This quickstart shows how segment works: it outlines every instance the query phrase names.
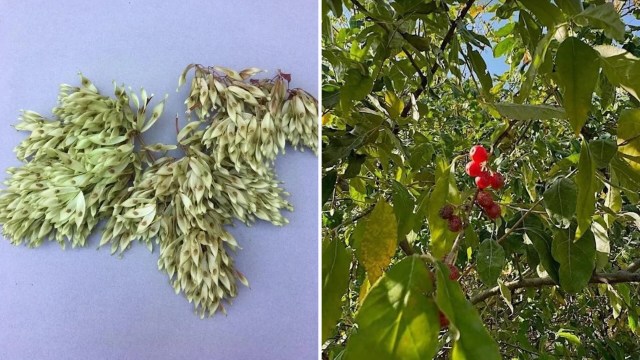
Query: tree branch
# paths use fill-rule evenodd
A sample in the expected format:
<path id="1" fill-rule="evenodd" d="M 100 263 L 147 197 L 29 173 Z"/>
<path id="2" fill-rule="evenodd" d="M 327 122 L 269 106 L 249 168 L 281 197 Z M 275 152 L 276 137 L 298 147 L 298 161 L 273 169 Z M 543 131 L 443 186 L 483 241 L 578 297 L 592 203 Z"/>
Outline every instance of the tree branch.
<path id="1" fill-rule="evenodd" d="M 453 37 L 455 30 L 460 22 L 466 15 L 476 0 L 468 0 L 463 8 L 460 12 L 456 19 L 451 23 L 449 28 L 447 32 L 440 45 L 440 52 L 442 53 L 446 47 L 451 41 Z M 421 82 L 419 87 L 413 92 L 414 97 L 417 100 L 427 87 L 429 82 L 428 78 L 424 78 Z M 407 102 L 401 114 L 402 117 L 406 117 L 411 109 L 411 103 Z M 436 60 L 430 70 L 431 78 L 435 73 L 439 67 L 437 60 Z"/>
<path id="2" fill-rule="evenodd" d="M 640 259 L 638 259 L 627 267 L 626 271 L 631 272 L 633 272 L 632 273 L 637 271 L 640 270 Z"/>
<path id="3" fill-rule="evenodd" d="M 628 283 L 640 283 L 640 273 L 628 271 L 635 265 L 640 267 L 640 260 L 639 260 L 627 269 L 612 273 L 595 273 L 590 280 L 589 283 L 594 284 L 605 284 Z M 521 288 L 536 288 L 546 286 L 553 286 L 557 285 L 554 280 L 548 277 L 542 278 L 532 278 L 517 280 L 503 284 L 511 291 Z M 500 288 L 497 286 L 479 293 L 472 297 L 469 301 L 473 304 L 476 304 L 500 293 Z"/>

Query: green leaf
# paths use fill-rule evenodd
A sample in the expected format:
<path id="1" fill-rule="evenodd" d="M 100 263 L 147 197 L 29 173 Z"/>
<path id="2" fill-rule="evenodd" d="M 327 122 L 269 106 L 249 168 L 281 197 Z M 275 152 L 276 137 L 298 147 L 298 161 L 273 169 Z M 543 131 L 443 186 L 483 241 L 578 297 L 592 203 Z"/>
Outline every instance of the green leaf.
<path id="1" fill-rule="evenodd" d="M 565 112 L 561 107 L 546 105 L 531 105 L 525 104 L 503 103 L 494 103 L 493 105 L 500 114 L 501 115 L 507 118 L 517 120 L 532 120 L 565 119 L 567 116 Z"/>
<path id="2" fill-rule="evenodd" d="M 470 46 L 468 46 L 468 52 L 471 65 L 479 80 L 482 88 L 481 89 L 482 94 L 488 102 L 492 100 L 492 96 L 490 91 L 493 86 L 492 80 L 490 75 L 487 70 L 485 61 L 484 60 L 479 52 L 475 50 L 472 50 Z"/>
<path id="3" fill-rule="evenodd" d="M 322 255 L 322 275 L 323 279 L 322 288 L 322 340 L 325 341 L 331 334 L 342 314 L 342 298 L 345 294 L 347 290 L 349 282 L 349 273 L 352 257 L 350 251 L 345 247 L 344 242 L 337 240 L 323 242 Z"/>
<path id="4" fill-rule="evenodd" d="M 404 106 L 404 102 L 400 99 L 397 96 L 393 91 L 388 91 L 384 92 L 385 101 L 387 105 L 387 110 L 391 118 L 392 119 L 397 121 L 400 116 Z"/>
<path id="5" fill-rule="evenodd" d="M 576 177 L 577 195 L 576 212 L 577 222 L 576 239 L 579 239 L 591 226 L 592 219 L 595 209 L 596 198 L 595 194 L 597 190 L 597 180 L 595 174 L 595 164 L 593 159 L 587 142 L 583 139 L 582 144 Z"/>
<path id="6" fill-rule="evenodd" d="M 590 229 L 584 233 L 581 238 L 575 241 L 574 235 L 576 227 L 572 226 L 567 229 L 559 229 L 555 231 L 552 246 L 552 254 L 555 260 L 560 264 L 559 273 L 560 286 L 564 290 L 571 293 L 575 293 L 581 290 L 587 286 L 591 277 L 596 264 L 596 246 L 593 234 Z"/>
<path id="7" fill-rule="evenodd" d="M 350 69 L 345 76 L 345 82 L 341 89 L 340 95 L 341 105 L 343 108 L 350 109 L 354 101 L 358 101 L 363 99 L 372 91 L 374 80 L 371 76 L 362 74 L 360 70 L 356 69 Z"/>
<path id="8" fill-rule="evenodd" d="M 552 238 L 550 234 L 550 230 L 546 227 L 538 215 L 529 215 L 523 222 L 525 236 L 532 244 L 539 256 L 540 262 L 542 266 L 549 276 L 551 278 L 557 283 L 559 283 L 559 277 L 558 273 L 559 265 L 553 257 L 551 252 L 552 244 Z"/>
<path id="9" fill-rule="evenodd" d="M 464 230 L 464 237 L 465 245 L 468 247 L 475 248 L 480 245 L 479 244 L 479 239 L 477 234 L 473 226 L 467 226 Z"/>
<path id="10" fill-rule="evenodd" d="M 618 122 L 617 137 L 618 151 L 624 159 L 636 172 L 640 172 L 640 109 L 626 109 L 621 112 Z"/>
<path id="11" fill-rule="evenodd" d="M 354 232 L 357 259 L 365 266 L 369 279 L 372 284 L 381 276 L 385 268 L 389 265 L 391 258 L 395 253 L 397 246 L 397 224 L 392 207 L 381 197 L 373 210 L 370 214 L 359 221 Z"/>
<path id="12" fill-rule="evenodd" d="M 589 146 L 590 152 L 597 168 L 599 169 L 606 168 L 609 164 L 611 160 L 616 153 L 618 149 L 616 144 L 613 140 L 607 139 L 597 139 L 589 142 Z"/>
<path id="13" fill-rule="evenodd" d="M 419 51 L 426 51 L 430 50 L 430 43 L 429 39 L 422 36 L 413 35 L 413 34 L 404 33 L 403 36 L 407 42 L 408 42 Z"/>
<path id="14" fill-rule="evenodd" d="M 596 244 L 596 268 L 600 270 L 604 270 L 609 263 L 610 247 L 610 243 L 606 227 L 605 228 L 606 223 L 602 217 L 598 217 L 598 219 L 592 223 L 591 229 L 593 233 Z"/>
<path id="15" fill-rule="evenodd" d="M 337 178 L 337 170 L 331 170 L 326 173 L 322 178 L 322 204 L 326 203 L 332 196 L 335 186 Z"/>
<path id="16" fill-rule="evenodd" d="M 449 272 L 448 268 L 444 263 L 438 262 L 436 265 L 437 280 L 436 299 L 438 306 L 450 322 L 450 327 L 454 327 L 459 332 L 459 336 L 454 344 L 453 354 L 452 359 L 481 359 L 486 360 L 501 359 L 500 351 L 497 344 L 486 329 L 480 316 L 477 311 L 466 298 L 458 282 L 449 279 Z"/>
<path id="17" fill-rule="evenodd" d="M 501 296 L 501 297 L 505 302 L 510 309 L 512 314 L 514 312 L 514 308 L 513 308 L 511 292 L 510 290 L 505 284 L 502 280 L 497 280 Z"/>
<path id="18" fill-rule="evenodd" d="M 410 256 L 397 263 L 371 288 L 355 318 L 358 328 L 357 332 L 351 335 L 347 344 L 345 360 L 370 360 L 374 353 L 377 360 L 407 360 L 431 359 L 437 352 L 439 327 L 438 310 L 433 299 L 429 294 L 433 292 L 433 284 L 431 276 L 424 263 L 418 256 Z"/>
<path id="19" fill-rule="evenodd" d="M 640 191 L 640 174 L 630 166 L 628 162 L 623 159 L 620 155 L 620 152 L 611 160 L 611 168 L 624 188 L 633 191 L 634 193 Z M 631 195 L 627 193 L 627 197 Z"/>
<path id="20" fill-rule="evenodd" d="M 556 336 L 567 339 L 567 340 L 575 345 L 581 345 L 581 342 L 579 338 L 575 335 L 569 332 L 568 332 L 564 329 L 560 329 L 556 334 Z"/>
<path id="21" fill-rule="evenodd" d="M 353 151 L 349 156 L 348 161 L 348 165 L 343 174 L 343 178 L 348 179 L 357 176 L 360 172 L 362 165 L 368 157 L 366 155 L 356 154 Z"/>
<path id="22" fill-rule="evenodd" d="M 364 206 L 367 198 L 367 193 L 365 181 L 361 178 L 353 178 L 349 180 L 349 195 L 352 200 L 359 206 Z"/>
<path id="23" fill-rule="evenodd" d="M 563 15 L 559 8 L 550 2 L 550 0 L 519 0 L 540 22 L 548 28 L 552 29 L 555 25 L 564 21 Z"/>
<path id="24" fill-rule="evenodd" d="M 452 170 L 453 164 L 449 165 L 441 159 L 438 163 L 439 167 L 439 171 L 435 186 L 429 198 L 427 216 L 430 232 L 430 246 L 432 254 L 438 258 L 442 258 L 451 249 L 454 240 L 457 234 L 448 230 L 448 222 L 440 217 L 439 212 L 442 207 L 447 204 L 457 204 L 459 195 L 456 187 L 454 174 Z"/>
<path id="25" fill-rule="evenodd" d="M 536 48 L 533 54 L 531 63 L 525 75 L 525 79 L 519 91 L 514 100 L 516 103 L 521 104 L 528 98 L 539 70 L 545 59 L 547 51 L 553 37 L 553 32 L 550 31 L 538 41 Z M 523 11 L 522 14 L 526 20 L 527 13 Z"/>
<path id="26" fill-rule="evenodd" d="M 494 36 L 497 37 L 505 37 L 511 34 L 512 34 L 513 31 L 515 27 L 515 22 L 507 22 L 506 24 L 499 29 L 494 32 Z"/>
<path id="27" fill-rule="evenodd" d="M 406 240 L 406 235 L 413 229 L 413 211 L 415 204 L 414 199 L 404 185 L 394 180 L 392 184 L 393 198 L 393 206 L 396 219 L 398 223 L 398 241 Z"/>
<path id="28" fill-rule="evenodd" d="M 594 28 L 603 29 L 606 36 L 619 41 L 623 41 L 625 34 L 625 26 L 614 6 L 612 3 L 606 3 L 601 5 L 588 7 L 574 18 L 575 22 L 583 26 L 588 25 Z"/>
<path id="29" fill-rule="evenodd" d="M 592 96 L 598 79 L 600 66 L 597 53 L 593 48 L 574 37 L 569 37 L 562 42 L 559 47 L 556 56 L 556 67 L 559 84 L 563 91 L 563 101 L 569 121 L 576 135 L 579 134 L 587 119 L 587 117 L 592 105 Z"/>
<path id="30" fill-rule="evenodd" d="M 342 0 L 324 0 L 323 3 L 325 3 L 334 15 L 336 17 L 341 17 L 343 12 L 343 7 Z"/>
<path id="31" fill-rule="evenodd" d="M 640 100 L 640 59 L 623 49 L 608 45 L 602 45 L 594 47 L 600 55 L 602 67 L 607 78 L 613 85 L 620 86 L 627 91 L 638 100 Z"/>
<path id="32" fill-rule="evenodd" d="M 478 274 L 483 283 L 488 286 L 492 286 L 495 285 L 498 278 L 499 277 L 506 262 L 506 258 L 505 251 L 502 246 L 495 241 L 490 239 L 488 239 L 481 243 L 477 253 L 477 268 Z"/>
<path id="33" fill-rule="evenodd" d="M 512 49 L 515 44 L 515 38 L 513 37 L 507 37 L 499 42 L 494 48 L 493 50 L 493 54 L 494 58 L 498 58 L 504 55 L 508 52 L 512 50 Z"/>
<path id="34" fill-rule="evenodd" d="M 578 14 L 584 10 L 582 4 L 582 0 L 555 0 L 555 1 L 562 11 L 567 14 L 573 16 Z"/>
<path id="35" fill-rule="evenodd" d="M 576 185 L 571 179 L 561 178 L 552 183 L 543 194 L 543 201 L 546 209 L 550 217 L 559 222 L 564 226 L 568 226 L 576 210 L 577 198 L 577 189 Z"/>

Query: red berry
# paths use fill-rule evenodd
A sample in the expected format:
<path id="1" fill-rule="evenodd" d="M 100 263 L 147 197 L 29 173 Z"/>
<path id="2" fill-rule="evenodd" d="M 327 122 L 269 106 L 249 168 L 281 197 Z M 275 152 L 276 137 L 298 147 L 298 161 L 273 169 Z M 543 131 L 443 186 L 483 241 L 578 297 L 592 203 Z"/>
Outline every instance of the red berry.
<path id="1" fill-rule="evenodd" d="M 494 202 L 492 196 L 489 192 L 485 191 L 480 191 L 477 196 L 476 199 L 477 203 L 483 208 L 487 208 L 493 204 L 494 204 Z"/>
<path id="2" fill-rule="evenodd" d="M 449 276 L 450 280 L 452 280 L 456 281 L 459 279 L 460 275 L 459 269 L 454 265 L 451 264 L 447 264 L 450 271 Z"/>
<path id="3" fill-rule="evenodd" d="M 450 219 L 453 215 L 454 209 L 452 205 L 447 204 L 441 208 L 439 212 L 439 216 L 443 219 Z"/>
<path id="4" fill-rule="evenodd" d="M 459 232 L 462 228 L 462 222 L 459 216 L 455 215 L 452 215 L 448 220 L 448 229 L 453 232 Z"/>
<path id="5" fill-rule="evenodd" d="M 445 315 L 444 315 L 441 310 L 439 313 L 439 319 L 441 328 L 447 327 L 449 325 L 449 321 Z"/>
<path id="6" fill-rule="evenodd" d="M 474 177 L 479 176 L 482 172 L 482 168 L 480 163 L 473 161 L 471 161 L 466 164 L 465 171 L 469 176 Z"/>
<path id="7" fill-rule="evenodd" d="M 482 172 L 479 176 L 475 177 L 475 183 L 478 189 L 484 189 L 490 186 L 491 184 L 491 177 L 489 173 L 487 172 Z"/>
<path id="8" fill-rule="evenodd" d="M 469 155 L 472 161 L 479 163 L 485 162 L 488 158 L 488 154 L 485 148 L 481 145 L 476 145 L 471 148 Z"/>
<path id="9" fill-rule="evenodd" d="M 504 185 L 504 178 L 501 173 L 496 172 L 494 173 L 493 173 L 490 180 L 491 184 L 491 187 L 497 190 L 498 189 L 502 188 Z"/>
<path id="10" fill-rule="evenodd" d="M 495 203 L 490 206 L 486 208 L 485 209 L 486 212 L 488 217 L 493 220 L 501 216 L 501 210 L 500 206 L 496 203 Z"/>

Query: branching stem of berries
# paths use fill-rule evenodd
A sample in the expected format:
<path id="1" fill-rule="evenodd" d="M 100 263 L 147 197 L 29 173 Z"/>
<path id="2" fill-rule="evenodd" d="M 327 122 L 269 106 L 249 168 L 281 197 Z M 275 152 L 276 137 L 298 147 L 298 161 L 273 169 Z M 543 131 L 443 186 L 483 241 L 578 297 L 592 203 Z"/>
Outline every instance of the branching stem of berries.
<path id="1" fill-rule="evenodd" d="M 530 209 L 526 211 L 518 221 L 507 231 L 497 240 L 497 243 L 501 243 L 503 241 L 521 225 L 528 216 L 532 213 L 535 208 L 543 199 L 542 196 L 541 198 L 531 205 Z"/>
<path id="2" fill-rule="evenodd" d="M 458 233 L 458 234 L 452 246 L 451 250 L 444 261 L 448 264 L 453 264 L 457 255 L 457 251 L 464 237 L 464 232 L 462 231 Z M 465 223 L 465 227 L 470 225 L 469 219 L 471 215 L 472 211 L 478 195 L 480 193 L 480 189 L 476 189 L 474 195 L 471 199 L 470 203 L 468 204 L 466 216 L 464 218 Z"/>

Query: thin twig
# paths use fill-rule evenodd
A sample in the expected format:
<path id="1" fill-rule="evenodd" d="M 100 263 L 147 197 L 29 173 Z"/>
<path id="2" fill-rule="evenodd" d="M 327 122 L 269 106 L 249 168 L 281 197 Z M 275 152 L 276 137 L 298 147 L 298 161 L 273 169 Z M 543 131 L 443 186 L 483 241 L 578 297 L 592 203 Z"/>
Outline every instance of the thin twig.
<path id="1" fill-rule="evenodd" d="M 466 15 L 476 0 L 468 0 L 467 2 L 454 21 L 452 21 L 448 30 L 440 45 L 440 54 L 442 54 L 447 46 L 451 41 L 458 25 Z M 414 98 L 417 100 L 427 87 L 428 87 L 429 83 L 428 79 L 422 81 L 417 89 L 413 93 Z M 402 117 L 407 117 L 409 112 L 411 108 L 411 102 L 409 101 L 405 106 L 401 114 Z M 435 74 L 439 67 L 438 61 L 436 60 L 430 70 L 430 74 L 431 78 Z"/>
<path id="2" fill-rule="evenodd" d="M 632 272 L 625 270 L 612 273 L 597 273 L 592 276 L 589 283 L 594 284 L 605 284 L 628 283 L 636 283 L 640 282 L 640 272 Z M 504 286 L 511 291 L 521 288 L 536 288 L 546 286 L 555 286 L 556 284 L 554 280 L 548 277 L 544 277 L 542 278 L 531 278 L 513 281 L 505 283 Z M 470 299 L 471 304 L 476 304 L 500 293 L 500 286 L 495 286 L 495 287 L 477 294 Z"/>
<path id="3" fill-rule="evenodd" d="M 497 243 L 501 243 L 503 241 L 522 224 L 527 217 L 532 213 L 534 208 L 544 199 L 542 198 L 541 198 L 534 203 L 533 203 L 531 207 L 511 228 L 497 240 Z"/>

